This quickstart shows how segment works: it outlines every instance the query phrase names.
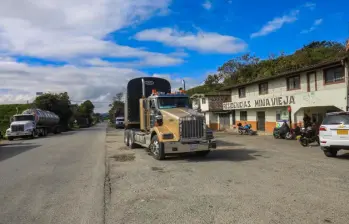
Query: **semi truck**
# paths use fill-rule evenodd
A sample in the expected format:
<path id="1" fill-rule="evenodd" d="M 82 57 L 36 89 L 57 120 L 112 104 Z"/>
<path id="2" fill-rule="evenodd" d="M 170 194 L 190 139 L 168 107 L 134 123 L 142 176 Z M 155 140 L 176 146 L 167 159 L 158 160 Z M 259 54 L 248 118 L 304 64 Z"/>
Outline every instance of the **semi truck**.
<path id="1" fill-rule="evenodd" d="M 124 141 L 127 147 L 134 148 L 138 145 L 145 147 L 148 152 L 157 160 L 163 160 L 167 155 L 193 152 L 201 156 L 206 156 L 211 150 L 216 148 L 216 142 L 214 138 L 213 133 L 206 124 L 204 116 L 196 111 L 190 109 L 189 98 L 184 89 L 176 92 L 171 92 L 171 84 L 165 79 L 154 77 L 143 77 L 130 80 L 127 85 L 124 118 L 125 120 Z"/>
<path id="2" fill-rule="evenodd" d="M 17 138 L 34 138 L 40 136 L 47 136 L 48 133 L 52 133 L 57 134 L 61 133 L 61 128 L 59 124 L 60 118 L 56 114 L 52 112 L 39 109 L 27 109 L 22 112 L 22 114 L 17 114 L 12 117 L 10 127 L 6 131 L 6 136 L 9 141 L 11 141 Z"/>

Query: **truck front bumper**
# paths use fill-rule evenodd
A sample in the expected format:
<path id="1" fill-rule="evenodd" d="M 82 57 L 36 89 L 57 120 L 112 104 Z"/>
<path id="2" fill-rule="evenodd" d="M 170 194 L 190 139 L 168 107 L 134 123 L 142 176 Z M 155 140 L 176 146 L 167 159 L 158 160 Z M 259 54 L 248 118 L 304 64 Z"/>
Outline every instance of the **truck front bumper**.
<path id="1" fill-rule="evenodd" d="M 189 152 L 204 151 L 211 150 L 216 148 L 216 141 L 213 139 L 212 139 L 208 141 L 204 141 L 197 143 L 186 143 L 184 144 L 180 142 L 165 142 L 164 144 L 164 148 L 165 154 L 187 153 Z"/>
<path id="2" fill-rule="evenodd" d="M 10 137 L 15 138 L 15 137 L 19 138 L 22 137 L 31 136 L 32 134 L 32 132 L 30 131 L 21 131 L 19 132 L 14 132 L 6 133 L 6 137 Z"/>

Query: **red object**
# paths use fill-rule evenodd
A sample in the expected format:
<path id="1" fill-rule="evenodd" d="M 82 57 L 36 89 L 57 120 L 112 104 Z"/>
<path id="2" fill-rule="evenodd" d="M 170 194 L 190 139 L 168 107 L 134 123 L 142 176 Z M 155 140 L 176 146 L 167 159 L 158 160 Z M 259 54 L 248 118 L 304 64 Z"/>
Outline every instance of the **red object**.
<path id="1" fill-rule="evenodd" d="M 289 113 L 290 111 L 291 113 L 291 109 L 292 110 L 290 106 L 289 105 L 287 109 Z"/>
<path id="2" fill-rule="evenodd" d="M 320 126 L 319 131 L 327 131 L 327 130 L 325 126 Z"/>

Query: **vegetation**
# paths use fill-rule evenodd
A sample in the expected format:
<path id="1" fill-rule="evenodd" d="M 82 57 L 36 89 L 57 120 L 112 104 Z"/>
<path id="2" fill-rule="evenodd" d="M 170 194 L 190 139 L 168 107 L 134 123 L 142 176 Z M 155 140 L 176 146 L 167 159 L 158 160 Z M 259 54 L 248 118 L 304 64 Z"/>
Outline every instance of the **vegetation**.
<path id="1" fill-rule="evenodd" d="M 113 99 L 113 100 L 112 104 L 108 105 L 110 106 L 110 109 L 108 113 L 109 115 L 109 120 L 111 124 L 114 124 L 115 122 L 115 117 L 122 116 L 124 115 L 124 102 L 122 101 L 123 93 L 117 93 Z"/>
<path id="2" fill-rule="evenodd" d="M 246 54 L 228 61 L 218 68 L 217 73 L 209 76 L 207 78 L 204 85 L 193 88 L 187 91 L 190 95 L 197 93 L 201 93 L 215 91 L 227 86 L 247 83 L 256 80 L 271 77 L 281 73 L 309 66 L 320 63 L 339 59 L 347 55 L 344 45 L 338 42 L 322 41 L 316 41 L 304 46 L 293 54 L 289 55 L 282 53 L 278 56 L 270 55 L 268 59 L 262 60 L 254 55 Z"/>
<path id="3" fill-rule="evenodd" d="M 90 100 L 86 100 L 81 104 L 79 105 L 75 114 L 74 115 L 75 118 L 78 122 L 79 123 L 83 121 L 87 121 L 87 125 L 89 126 L 93 124 L 94 120 L 93 116 L 94 114 L 94 110 L 95 106 L 93 104 Z"/>

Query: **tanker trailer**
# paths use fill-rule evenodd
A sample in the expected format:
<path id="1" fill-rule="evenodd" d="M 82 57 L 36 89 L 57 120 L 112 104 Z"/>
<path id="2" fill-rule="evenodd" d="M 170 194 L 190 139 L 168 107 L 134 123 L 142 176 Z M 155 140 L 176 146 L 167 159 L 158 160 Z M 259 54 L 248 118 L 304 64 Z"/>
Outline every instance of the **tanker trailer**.
<path id="1" fill-rule="evenodd" d="M 61 127 L 59 126 L 59 122 L 60 118 L 56 114 L 52 112 L 39 109 L 27 109 L 20 114 L 14 115 L 11 120 L 10 128 L 8 128 L 6 132 L 6 136 L 10 141 L 16 138 L 32 138 L 40 136 L 45 136 L 49 133 L 53 133 L 56 134 L 61 133 Z"/>

